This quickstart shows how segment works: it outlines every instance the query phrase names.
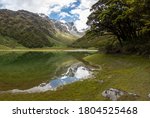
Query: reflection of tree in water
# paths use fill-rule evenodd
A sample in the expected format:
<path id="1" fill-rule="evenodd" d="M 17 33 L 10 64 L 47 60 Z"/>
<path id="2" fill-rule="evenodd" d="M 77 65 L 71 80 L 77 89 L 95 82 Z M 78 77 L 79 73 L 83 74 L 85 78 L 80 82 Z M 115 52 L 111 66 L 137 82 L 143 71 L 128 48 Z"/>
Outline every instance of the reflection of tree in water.
<path id="1" fill-rule="evenodd" d="M 11 52 L 13 53 L 8 53 L 1 55 L 0 54 L 0 58 L 1 62 L 0 60 L 0 65 L 4 65 L 15 64 L 13 65 L 18 64 L 26 63 L 27 64 L 32 62 L 33 63 L 40 61 L 45 61 L 50 59 L 51 58 L 55 57 L 56 55 L 52 53 L 48 53 L 36 52 L 30 52 L 24 53 L 26 52 L 22 52 L 16 53 L 18 52 Z"/>
<path id="2" fill-rule="evenodd" d="M 6 86 L 1 88 L 0 89 L 2 90 L 6 90 L 18 88 L 19 89 L 27 89 L 40 84 L 41 83 L 50 81 L 51 79 L 55 79 L 55 75 L 57 77 L 61 75 L 62 74 L 66 73 L 68 67 L 74 63 L 81 62 L 85 62 L 81 59 L 87 55 L 87 53 L 74 53 L 68 52 L 70 53 L 64 52 L 30 52 L 24 53 L 26 52 L 21 52 L 15 53 L 17 52 L 11 52 L 13 53 L 9 53 L 1 55 L 0 56 L 0 68 L 1 76 L 0 78 L 1 82 L 1 86 Z M 14 80 L 14 82 L 11 81 Z"/>
<path id="3" fill-rule="evenodd" d="M 44 61 L 42 62 L 46 61 L 51 58 L 55 56 L 53 53 L 49 53 L 37 52 L 28 52 L 23 54 L 19 56 L 18 55 L 18 59 L 17 57 L 13 62 L 14 63 L 24 63 L 22 62 L 27 63 L 33 62 L 34 63 L 40 61 Z"/>

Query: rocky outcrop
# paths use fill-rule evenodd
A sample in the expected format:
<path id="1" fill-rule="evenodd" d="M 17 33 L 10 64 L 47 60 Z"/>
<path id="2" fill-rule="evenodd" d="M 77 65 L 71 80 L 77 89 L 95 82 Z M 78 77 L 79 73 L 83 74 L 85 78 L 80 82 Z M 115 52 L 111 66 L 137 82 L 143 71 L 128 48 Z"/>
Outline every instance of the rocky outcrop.
<path id="1" fill-rule="evenodd" d="M 150 94 L 148 96 L 150 99 Z"/>
<path id="2" fill-rule="evenodd" d="M 72 35 L 77 37 L 78 38 L 82 37 L 85 33 L 83 32 L 79 32 L 76 27 L 74 23 L 73 22 L 69 22 L 63 23 L 63 22 L 52 19 L 50 19 L 51 23 L 52 21 L 54 25 L 56 30 L 59 30 L 61 32 L 68 33 Z"/>
<path id="3" fill-rule="evenodd" d="M 132 93 L 131 93 L 117 89 L 111 88 L 109 89 L 108 89 L 102 92 L 102 96 L 106 97 L 107 98 L 108 98 L 113 101 L 117 101 L 121 96 L 125 95 L 138 96 L 136 94 Z"/>

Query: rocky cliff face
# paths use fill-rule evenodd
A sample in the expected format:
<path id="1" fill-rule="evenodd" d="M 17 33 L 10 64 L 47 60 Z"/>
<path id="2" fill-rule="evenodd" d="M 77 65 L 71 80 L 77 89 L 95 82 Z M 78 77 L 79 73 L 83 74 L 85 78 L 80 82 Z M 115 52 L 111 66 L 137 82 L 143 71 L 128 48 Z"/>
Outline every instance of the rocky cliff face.
<path id="1" fill-rule="evenodd" d="M 68 22 L 64 23 L 53 19 L 51 19 L 51 22 L 53 22 L 55 29 L 60 31 L 63 32 L 68 33 L 74 36 L 78 37 L 82 37 L 84 34 L 84 32 L 79 32 L 73 22 Z"/>

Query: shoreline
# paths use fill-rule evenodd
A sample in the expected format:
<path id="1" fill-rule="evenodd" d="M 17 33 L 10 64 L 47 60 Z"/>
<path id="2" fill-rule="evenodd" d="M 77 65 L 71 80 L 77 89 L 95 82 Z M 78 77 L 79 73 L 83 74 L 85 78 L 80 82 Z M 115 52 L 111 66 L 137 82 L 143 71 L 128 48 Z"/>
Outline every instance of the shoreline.
<path id="1" fill-rule="evenodd" d="M 98 52 L 98 50 L 94 49 L 0 49 L 0 52 Z"/>

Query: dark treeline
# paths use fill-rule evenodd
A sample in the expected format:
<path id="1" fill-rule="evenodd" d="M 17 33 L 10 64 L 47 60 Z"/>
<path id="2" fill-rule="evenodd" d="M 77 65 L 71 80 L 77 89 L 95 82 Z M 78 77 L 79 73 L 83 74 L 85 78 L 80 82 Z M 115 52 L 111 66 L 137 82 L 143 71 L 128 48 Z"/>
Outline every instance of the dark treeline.
<path id="1" fill-rule="evenodd" d="M 108 50 L 116 50 L 113 48 L 117 48 L 117 45 L 119 44 L 119 50 L 121 50 L 125 49 L 126 51 L 135 52 L 142 53 L 140 54 L 150 53 L 150 0 L 100 0 L 95 4 L 93 5 L 91 10 L 92 12 L 88 18 L 87 24 L 92 27 L 91 28 L 91 32 L 95 32 L 101 34 L 103 33 L 101 32 L 112 32 L 116 37 L 118 44 L 113 44 L 110 49 L 110 45 Z"/>

